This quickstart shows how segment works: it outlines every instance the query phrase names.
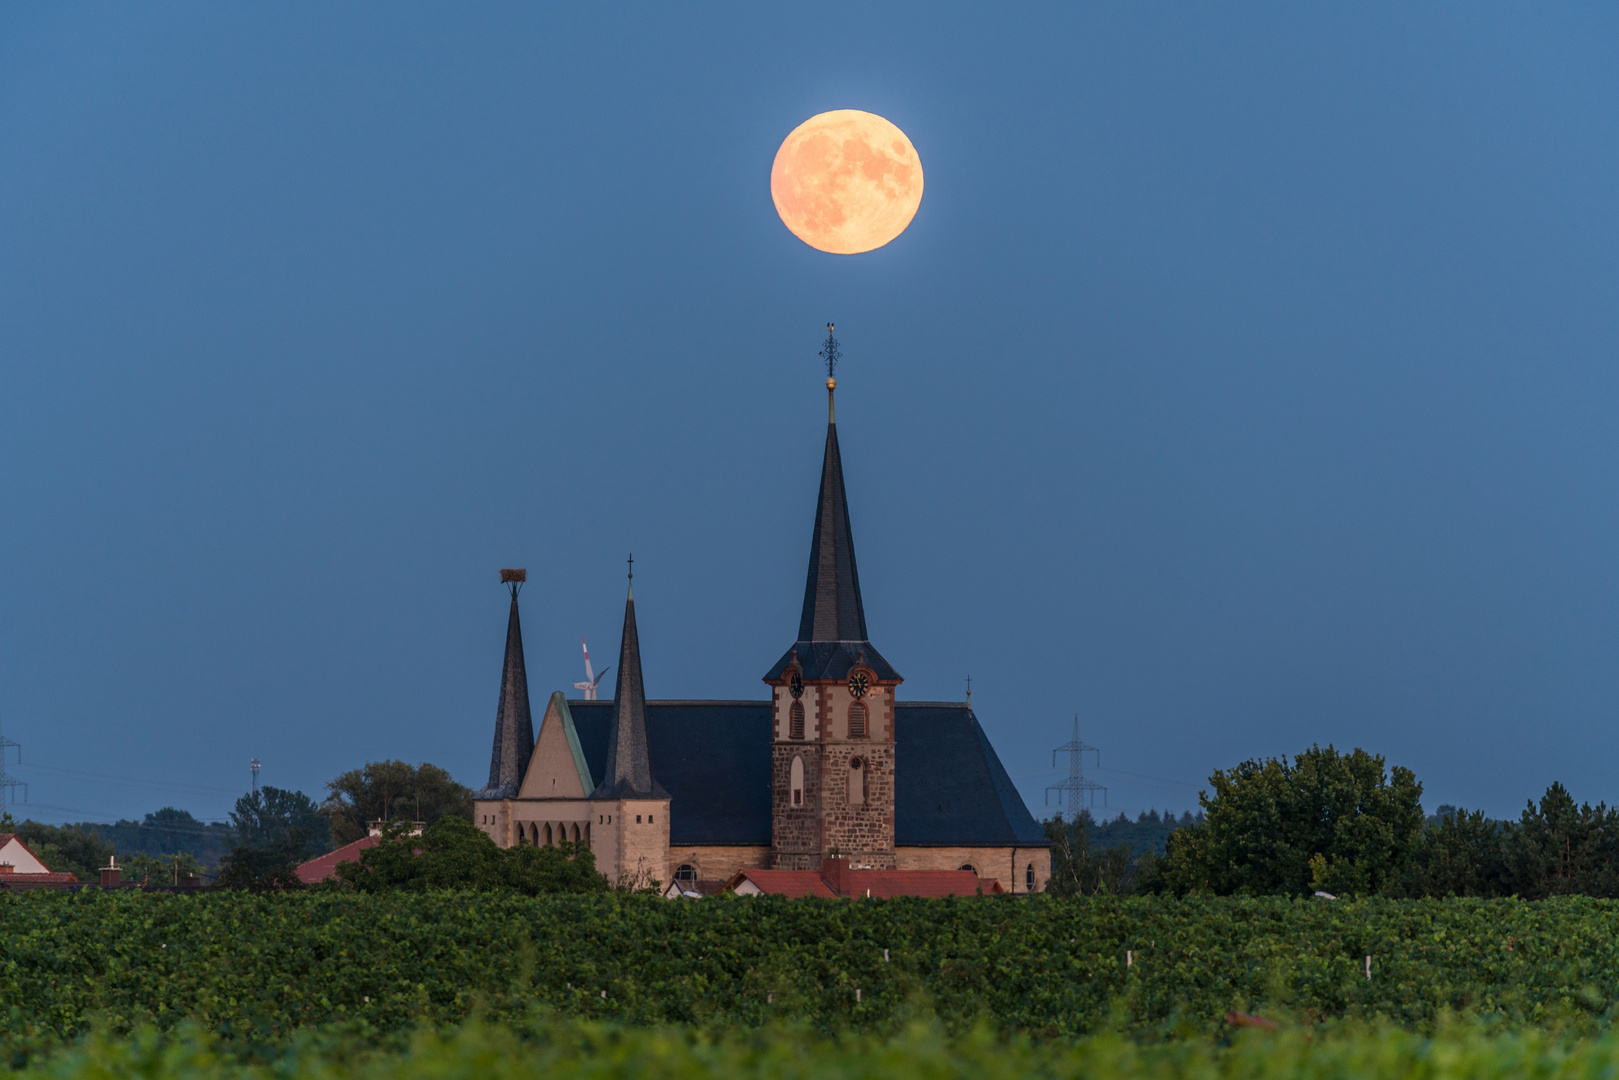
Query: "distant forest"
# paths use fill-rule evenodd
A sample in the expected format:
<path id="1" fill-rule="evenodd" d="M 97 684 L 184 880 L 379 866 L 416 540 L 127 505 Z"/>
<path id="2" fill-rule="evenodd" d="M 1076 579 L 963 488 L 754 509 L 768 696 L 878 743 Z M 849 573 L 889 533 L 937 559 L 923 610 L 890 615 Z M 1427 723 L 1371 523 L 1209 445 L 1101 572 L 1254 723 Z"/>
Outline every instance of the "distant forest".
<path id="1" fill-rule="evenodd" d="M 1150 851 L 1160 857 L 1166 854 L 1168 836 L 1178 829 L 1195 824 L 1203 818 L 1201 814 L 1194 816 L 1189 810 L 1177 818 L 1172 811 L 1165 811 L 1162 815 L 1154 809 L 1140 813 L 1134 821 L 1121 812 L 1116 818 L 1099 820 L 1086 811 L 1082 812 L 1090 821 L 1089 838 L 1092 847 L 1103 849 L 1127 846 L 1134 857 Z"/>

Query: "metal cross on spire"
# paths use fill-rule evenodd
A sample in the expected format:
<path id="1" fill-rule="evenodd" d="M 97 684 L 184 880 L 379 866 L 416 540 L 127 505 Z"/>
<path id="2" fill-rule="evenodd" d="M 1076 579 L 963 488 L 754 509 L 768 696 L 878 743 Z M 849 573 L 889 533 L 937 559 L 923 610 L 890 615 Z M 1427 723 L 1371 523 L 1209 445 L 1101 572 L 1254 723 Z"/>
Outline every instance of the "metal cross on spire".
<path id="1" fill-rule="evenodd" d="M 1084 801 L 1088 795 L 1090 807 L 1095 805 L 1095 792 L 1102 791 L 1104 807 L 1106 804 L 1106 787 L 1084 778 L 1082 756 L 1087 752 L 1096 754 L 1099 769 L 1099 750 L 1082 742 L 1079 736 L 1079 723 L 1077 712 L 1074 717 L 1073 740 L 1053 750 L 1053 767 L 1057 767 L 1057 755 L 1066 752 L 1069 756 L 1069 773 L 1068 778 L 1046 788 L 1046 803 L 1050 806 L 1052 793 L 1056 792 L 1058 796 L 1058 807 L 1072 820 L 1076 820 L 1085 808 Z"/>
<path id="2" fill-rule="evenodd" d="M 828 336 L 818 355 L 827 363 L 829 390 L 835 377 L 835 365 L 841 357 L 841 350 L 834 336 L 834 324 L 830 322 L 826 325 Z"/>

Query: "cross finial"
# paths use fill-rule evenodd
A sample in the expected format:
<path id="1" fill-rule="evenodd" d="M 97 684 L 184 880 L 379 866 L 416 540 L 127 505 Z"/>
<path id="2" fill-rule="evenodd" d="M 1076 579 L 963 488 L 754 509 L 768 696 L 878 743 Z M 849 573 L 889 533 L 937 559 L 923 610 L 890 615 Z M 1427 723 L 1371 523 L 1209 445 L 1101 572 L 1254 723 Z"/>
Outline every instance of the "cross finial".
<path id="1" fill-rule="evenodd" d="M 828 371 L 829 389 L 835 376 L 835 365 L 841 357 L 841 350 L 834 336 L 834 324 L 830 322 L 826 326 L 828 337 L 819 354 L 822 359 L 826 361 Z"/>
<path id="2" fill-rule="evenodd" d="M 971 698 L 971 690 L 972 678 L 969 674 L 966 678 L 966 700 L 968 705 L 970 706 Z"/>
<path id="3" fill-rule="evenodd" d="M 630 553 L 627 559 L 628 569 L 628 578 L 630 582 L 629 591 L 629 596 L 633 599 L 633 553 Z"/>

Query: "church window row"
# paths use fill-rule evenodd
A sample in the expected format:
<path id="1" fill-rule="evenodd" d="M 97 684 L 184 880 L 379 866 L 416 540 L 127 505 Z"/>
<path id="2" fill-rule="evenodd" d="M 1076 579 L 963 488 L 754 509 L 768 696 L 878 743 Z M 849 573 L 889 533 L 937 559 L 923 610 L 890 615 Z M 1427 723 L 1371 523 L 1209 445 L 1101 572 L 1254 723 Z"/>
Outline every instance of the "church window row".
<path id="1" fill-rule="evenodd" d="M 848 716 L 848 732 L 850 738 L 866 738 L 868 734 L 867 728 L 868 716 L 867 706 L 863 702 L 857 701 L 850 705 Z M 797 700 L 790 705 L 789 718 L 789 739 L 802 742 L 806 736 L 806 714 L 803 704 Z"/>

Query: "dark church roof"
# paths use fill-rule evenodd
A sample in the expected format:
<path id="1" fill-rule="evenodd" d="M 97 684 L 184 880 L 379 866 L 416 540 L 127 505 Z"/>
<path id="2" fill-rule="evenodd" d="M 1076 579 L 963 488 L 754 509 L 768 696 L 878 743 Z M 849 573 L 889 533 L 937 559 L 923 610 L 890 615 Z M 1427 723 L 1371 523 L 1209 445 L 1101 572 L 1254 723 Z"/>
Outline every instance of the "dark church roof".
<path id="1" fill-rule="evenodd" d="M 535 745 L 528 693 L 517 596 L 521 584 L 513 584 L 504 662 L 488 784 L 474 796 L 479 799 L 499 799 L 516 797 Z"/>
<path id="2" fill-rule="evenodd" d="M 645 707 L 648 743 L 654 772 L 671 797 L 671 848 L 700 845 L 768 845 L 771 840 L 771 722 L 769 701 L 648 701 Z M 973 713 L 962 703 L 901 703 L 897 705 L 896 845 L 905 846 L 1046 846 L 1048 842 L 1005 771 Z M 614 708 L 612 701 L 568 701 L 581 746 L 593 775 L 603 775 Z"/>
<path id="3" fill-rule="evenodd" d="M 901 678 L 868 641 L 861 597 L 836 427 L 829 421 L 798 640 L 764 678 L 769 681 L 778 678 L 795 653 L 806 679 L 843 679 L 861 654 L 880 679 L 897 680 Z"/>

